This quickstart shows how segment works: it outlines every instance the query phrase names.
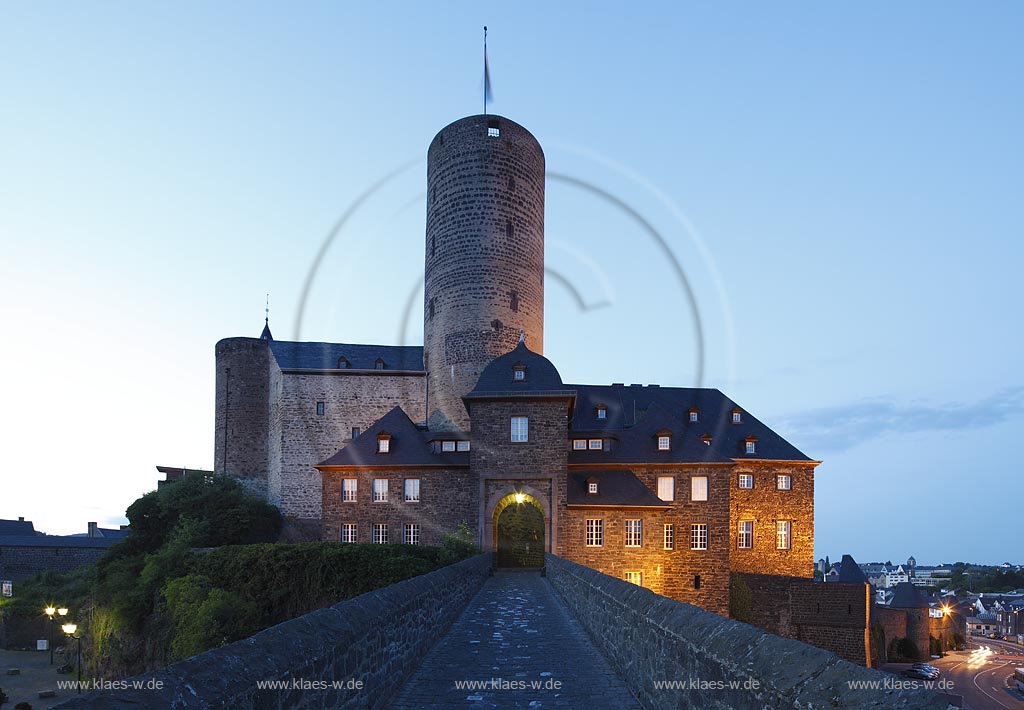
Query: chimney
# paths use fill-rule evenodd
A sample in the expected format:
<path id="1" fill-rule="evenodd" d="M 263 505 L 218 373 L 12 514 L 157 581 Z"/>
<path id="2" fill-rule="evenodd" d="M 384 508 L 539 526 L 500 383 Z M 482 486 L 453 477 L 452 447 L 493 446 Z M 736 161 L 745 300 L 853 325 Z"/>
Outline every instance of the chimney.
<path id="1" fill-rule="evenodd" d="M 18 519 L 19 522 L 24 522 L 25 520 L 26 519 L 22 516 L 19 516 Z"/>
<path id="2" fill-rule="evenodd" d="M 101 536 L 98 530 L 98 522 L 88 522 L 88 538 L 97 538 Z"/>

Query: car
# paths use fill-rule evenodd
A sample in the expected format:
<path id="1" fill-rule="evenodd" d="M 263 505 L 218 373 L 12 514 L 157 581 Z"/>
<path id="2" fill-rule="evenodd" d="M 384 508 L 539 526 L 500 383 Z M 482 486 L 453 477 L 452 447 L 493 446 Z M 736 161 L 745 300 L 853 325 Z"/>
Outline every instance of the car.
<path id="1" fill-rule="evenodd" d="M 923 669 L 911 667 L 903 670 L 901 673 L 902 677 L 915 678 L 925 680 L 933 680 L 934 678 L 929 672 Z"/>
<path id="2" fill-rule="evenodd" d="M 916 663 L 911 666 L 911 670 L 918 670 L 923 672 L 927 675 L 929 679 L 937 679 L 940 675 L 939 669 L 929 664 L 923 663 Z"/>
<path id="3" fill-rule="evenodd" d="M 988 635 L 987 638 L 992 639 L 999 639 L 999 635 L 997 633 L 993 632 Z"/>

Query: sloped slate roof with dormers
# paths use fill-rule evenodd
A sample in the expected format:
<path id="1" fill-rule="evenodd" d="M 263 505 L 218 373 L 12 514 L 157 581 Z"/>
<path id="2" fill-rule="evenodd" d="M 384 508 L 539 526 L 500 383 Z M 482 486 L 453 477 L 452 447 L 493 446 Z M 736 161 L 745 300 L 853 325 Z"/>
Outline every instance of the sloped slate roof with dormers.
<path id="1" fill-rule="evenodd" d="M 469 465 L 469 452 L 434 453 L 428 442 L 429 433 L 418 428 L 401 408 L 396 406 L 351 442 L 328 459 L 318 464 L 315 468 L 326 468 L 348 466 L 426 466 L 457 467 Z M 388 453 L 378 453 L 378 437 L 384 433 L 390 437 Z"/>
<path id="2" fill-rule="evenodd" d="M 657 508 L 668 508 L 670 504 L 660 499 L 641 481 L 630 470 L 591 471 L 570 472 L 567 483 L 567 505 L 572 506 L 648 507 Z M 588 483 L 594 479 L 598 484 L 598 494 L 588 494 Z"/>
<path id="3" fill-rule="evenodd" d="M 556 368 L 548 359 L 528 349 L 522 340 L 514 349 L 490 362 L 483 370 L 473 390 L 462 399 L 478 399 L 516 397 L 572 397 L 576 394 L 571 387 L 564 386 Z M 514 380 L 514 372 L 521 367 L 526 372 L 523 380 Z"/>
<path id="4" fill-rule="evenodd" d="M 34 529 L 34 525 L 31 521 L 19 520 L 10 520 L 0 519 L 0 536 L 22 536 L 43 535 Z"/>
<path id="5" fill-rule="evenodd" d="M 622 440 L 622 445 L 607 453 L 609 458 L 599 459 L 602 452 L 575 452 L 579 454 L 590 453 L 589 459 L 604 461 L 642 462 L 650 460 L 651 448 L 647 439 L 629 436 L 636 429 L 669 429 L 673 433 L 673 449 L 678 438 L 684 446 L 679 455 L 692 450 L 690 443 L 695 440 L 703 449 L 695 456 L 697 461 L 738 460 L 766 460 L 807 461 L 811 459 L 717 389 L 628 385 L 588 385 L 566 384 L 565 388 L 576 391 L 570 435 L 598 430 L 616 433 Z M 757 440 L 755 454 L 746 454 L 745 443 L 750 436 Z M 597 409 L 602 406 L 606 408 L 606 419 L 598 419 Z M 690 409 L 697 409 L 697 422 L 688 421 Z M 740 423 L 733 423 L 732 415 L 737 409 L 740 413 Z M 703 434 L 711 437 L 711 445 L 704 444 L 700 438 Z M 578 462 L 570 452 L 570 463 Z"/>
<path id="6" fill-rule="evenodd" d="M 270 348 L 281 370 L 338 370 L 342 369 L 375 370 L 378 358 L 384 361 L 384 370 L 423 372 L 423 346 L 398 346 L 285 341 L 269 340 Z M 343 356 L 349 364 L 347 368 L 339 368 L 339 361 Z"/>
<path id="7" fill-rule="evenodd" d="M 928 608 L 930 604 L 927 597 L 916 587 L 910 582 L 900 582 L 894 588 L 894 595 L 889 605 L 890 608 L 904 608 L 908 609 L 917 608 Z"/>

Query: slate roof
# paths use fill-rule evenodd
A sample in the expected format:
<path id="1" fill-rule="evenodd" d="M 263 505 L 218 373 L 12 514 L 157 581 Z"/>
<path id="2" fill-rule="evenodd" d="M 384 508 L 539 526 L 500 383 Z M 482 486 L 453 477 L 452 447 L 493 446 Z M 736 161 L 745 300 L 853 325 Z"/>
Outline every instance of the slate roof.
<path id="1" fill-rule="evenodd" d="M 42 533 L 35 532 L 33 523 L 31 521 L 17 520 L 0 520 L 0 536 L 10 536 L 14 535 L 21 536 L 41 535 Z"/>
<path id="2" fill-rule="evenodd" d="M 894 588 L 894 595 L 892 600 L 889 605 L 890 608 L 929 608 L 930 604 L 926 596 L 916 587 L 910 582 L 900 582 Z"/>
<path id="3" fill-rule="evenodd" d="M 661 500 L 641 481 L 630 470 L 611 470 L 607 471 L 581 471 L 569 473 L 567 483 L 567 505 L 572 506 L 602 506 L 667 508 L 670 504 Z M 598 481 L 598 494 L 588 494 L 588 481 L 593 478 Z"/>
<path id="4" fill-rule="evenodd" d="M 577 395 L 571 425 L 572 431 L 624 430 L 654 419 L 658 425 L 673 429 L 673 434 L 700 441 L 700 435 L 707 434 L 713 438 L 709 448 L 721 456 L 731 459 L 807 461 L 811 459 L 717 389 L 628 385 L 590 385 L 566 384 L 565 388 L 575 390 Z M 745 453 L 745 442 L 748 436 L 756 437 L 756 453 Z M 603 420 L 596 418 L 599 404 L 607 408 L 607 418 Z M 741 423 L 732 424 L 732 411 L 740 409 Z M 690 408 L 697 408 L 698 422 L 689 422 Z M 671 415 L 671 419 L 663 419 L 665 411 Z"/>
<path id="5" fill-rule="evenodd" d="M 396 406 L 342 449 L 315 467 L 324 468 L 339 466 L 443 466 L 457 467 L 469 465 L 469 452 L 434 453 L 430 448 L 427 438 L 433 434 L 419 429 L 401 408 Z M 389 453 L 377 453 L 377 440 L 380 433 L 386 433 L 390 436 Z"/>
<path id="6" fill-rule="evenodd" d="M 834 582 L 843 583 L 868 583 L 867 577 L 851 555 L 845 553 L 840 562 L 838 575 Z"/>
<path id="7" fill-rule="evenodd" d="M 516 348 L 492 361 L 485 367 L 472 391 L 465 395 L 463 399 L 476 399 L 496 397 L 536 397 L 547 396 L 572 397 L 576 395 L 571 387 L 565 387 L 555 366 L 546 358 L 528 349 L 524 342 L 520 341 Z M 525 368 L 525 380 L 515 380 L 513 374 L 517 366 Z"/>
<path id="8" fill-rule="evenodd" d="M 423 346 L 398 346 L 285 341 L 269 340 L 270 348 L 281 370 L 338 370 L 339 359 L 343 357 L 349 362 L 349 369 L 364 370 L 374 370 L 377 358 L 381 358 L 385 364 L 385 370 L 415 371 L 423 372 Z"/>

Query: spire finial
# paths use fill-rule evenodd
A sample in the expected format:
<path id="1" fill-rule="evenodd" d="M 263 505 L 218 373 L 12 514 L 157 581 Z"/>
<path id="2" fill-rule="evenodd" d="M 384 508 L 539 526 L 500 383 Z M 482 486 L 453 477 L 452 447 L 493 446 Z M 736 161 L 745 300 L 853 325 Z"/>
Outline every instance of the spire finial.
<path id="1" fill-rule="evenodd" d="M 489 73 L 489 67 L 487 53 L 487 27 L 483 26 L 484 35 L 483 39 L 484 61 L 484 80 L 483 103 L 483 113 L 487 115 L 487 105 L 489 101 L 493 102 L 493 98 Z"/>
<path id="2" fill-rule="evenodd" d="M 260 337 L 261 340 L 273 340 L 271 332 L 269 328 L 269 292 L 266 296 L 265 317 L 265 325 Z"/>
<path id="3" fill-rule="evenodd" d="M 266 296 L 265 319 L 265 324 L 268 325 L 269 323 L 269 293 L 267 293 Z"/>
<path id="4" fill-rule="evenodd" d="M 523 328 L 519 328 L 519 343 L 521 344 L 525 344 L 525 332 Z"/>

